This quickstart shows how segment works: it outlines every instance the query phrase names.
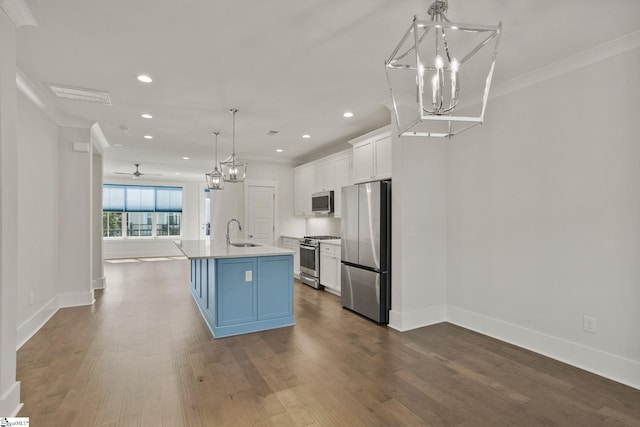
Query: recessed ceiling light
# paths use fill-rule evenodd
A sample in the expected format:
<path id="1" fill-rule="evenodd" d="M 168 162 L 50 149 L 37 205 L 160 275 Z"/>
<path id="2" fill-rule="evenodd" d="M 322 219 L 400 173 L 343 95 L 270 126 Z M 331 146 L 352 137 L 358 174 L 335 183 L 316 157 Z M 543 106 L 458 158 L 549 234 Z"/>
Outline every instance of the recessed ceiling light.
<path id="1" fill-rule="evenodd" d="M 137 80 L 144 83 L 150 83 L 153 81 L 151 77 L 147 75 L 142 74 L 137 76 Z"/>
<path id="2" fill-rule="evenodd" d="M 185 156 L 181 158 L 184 160 L 189 160 L 189 157 Z"/>
<path id="3" fill-rule="evenodd" d="M 281 153 L 285 150 L 282 149 L 276 149 L 276 152 Z"/>
<path id="4" fill-rule="evenodd" d="M 141 117 L 146 119 L 150 119 L 154 117 L 150 114 L 148 113 L 144 113 L 140 115 L 142 116 Z"/>
<path id="5" fill-rule="evenodd" d="M 303 136 L 302 134 L 302 138 L 308 139 L 312 137 L 308 134 L 304 134 Z"/>
<path id="6" fill-rule="evenodd" d="M 348 118 L 353 117 L 355 113 L 348 111 L 344 113 L 343 112 L 343 117 Z"/>
<path id="7" fill-rule="evenodd" d="M 178 172 L 176 172 L 175 175 L 180 175 L 180 173 Z"/>
<path id="8" fill-rule="evenodd" d="M 122 147 L 123 145 L 124 144 L 119 144 L 117 143 L 113 145 L 116 147 Z"/>
<path id="9" fill-rule="evenodd" d="M 153 139 L 153 136 L 151 135 L 144 135 L 144 138 L 147 139 Z"/>

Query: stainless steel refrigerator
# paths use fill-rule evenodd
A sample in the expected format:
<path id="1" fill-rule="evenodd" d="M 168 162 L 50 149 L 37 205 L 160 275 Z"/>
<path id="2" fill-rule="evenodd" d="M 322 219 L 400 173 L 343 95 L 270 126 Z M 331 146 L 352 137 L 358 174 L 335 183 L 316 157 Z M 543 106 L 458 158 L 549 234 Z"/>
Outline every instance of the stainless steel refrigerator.
<path id="1" fill-rule="evenodd" d="M 341 298 L 343 307 L 360 314 L 380 324 L 387 324 L 391 300 L 391 181 L 376 181 L 342 188 L 341 253 Z"/>

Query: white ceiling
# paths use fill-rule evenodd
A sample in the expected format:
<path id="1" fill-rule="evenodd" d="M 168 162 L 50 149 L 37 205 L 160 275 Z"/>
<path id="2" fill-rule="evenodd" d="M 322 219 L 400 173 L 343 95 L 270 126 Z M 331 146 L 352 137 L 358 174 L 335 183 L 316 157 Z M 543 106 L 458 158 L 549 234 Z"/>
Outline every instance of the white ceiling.
<path id="1" fill-rule="evenodd" d="M 254 162 L 267 159 L 299 163 L 318 152 L 389 123 L 387 105 L 389 98 L 383 64 L 409 25 L 414 14 L 426 20 L 429 1 L 405 0 L 232 0 L 183 0 L 179 1 L 133 0 L 90 1 L 86 0 L 25 0 L 39 26 L 18 29 L 18 67 L 67 123 L 99 123 L 110 145 L 105 154 L 105 177 L 113 177 L 113 171 L 133 171 L 133 163 L 140 163 L 142 171 L 174 178 L 177 171 L 184 178 L 202 179 L 202 174 L 213 168 L 213 130 L 219 131 L 219 161 L 230 155 L 232 119 L 228 109 L 237 108 L 236 151 L 240 157 Z M 485 0 L 450 0 L 448 17 L 455 22 L 504 25 L 494 85 L 640 29 L 640 2 L 636 0 Z M 49 93 L 46 82 L 106 91 L 111 95 L 112 106 L 59 99 Z M 135 79 L 138 73 L 148 73 L 155 81 L 145 86 Z M 349 109 L 356 114 L 351 120 L 341 117 Z M 145 111 L 155 116 L 150 120 L 139 117 Z M 312 137 L 306 141 L 300 136 L 307 132 Z M 271 129 L 280 132 L 274 136 L 266 135 Z M 153 135 L 153 140 L 142 139 L 145 134 Z"/>

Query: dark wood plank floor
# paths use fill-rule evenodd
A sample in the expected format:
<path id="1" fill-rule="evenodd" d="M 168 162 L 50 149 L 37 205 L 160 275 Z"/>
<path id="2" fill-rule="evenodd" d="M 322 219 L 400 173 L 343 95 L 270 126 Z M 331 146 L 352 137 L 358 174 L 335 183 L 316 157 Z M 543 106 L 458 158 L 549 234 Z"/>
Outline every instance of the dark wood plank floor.
<path id="1" fill-rule="evenodd" d="M 199 313 L 189 291 L 189 262 L 173 260 L 105 265 L 109 288 L 97 292 L 95 306 L 61 309 L 18 353 L 18 380 L 22 381 L 22 416 L 30 416 L 31 426 L 352 426 L 430 425 L 435 426 L 640 426 L 640 392 L 539 355 L 446 323 L 402 333 L 374 324 L 342 309 L 338 297 L 295 283 L 295 327 L 214 340 Z"/>

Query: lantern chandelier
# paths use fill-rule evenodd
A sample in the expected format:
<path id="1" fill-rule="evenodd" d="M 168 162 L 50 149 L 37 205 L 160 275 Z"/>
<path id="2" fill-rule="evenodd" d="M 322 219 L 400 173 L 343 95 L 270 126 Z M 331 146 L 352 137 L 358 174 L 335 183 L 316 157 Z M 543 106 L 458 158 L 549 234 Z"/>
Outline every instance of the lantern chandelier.
<path id="1" fill-rule="evenodd" d="M 483 122 L 502 26 L 501 22 L 494 26 L 485 25 L 452 23 L 445 14 L 448 9 L 448 0 L 436 0 L 428 9 L 429 21 L 419 20 L 415 15 L 411 25 L 385 64 L 387 79 L 392 100 L 392 106 L 399 136 L 417 136 L 450 137 Z"/>
<path id="2" fill-rule="evenodd" d="M 235 154 L 235 116 L 237 112 L 237 109 L 231 109 L 230 111 L 233 116 L 233 134 L 232 138 L 233 144 L 232 154 L 227 160 L 221 163 L 221 167 L 223 171 L 225 181 L 232 183 L 244 182 L 246 174 L 247 163 L 240 161 Z"/>
<path id="3" fill-rule="evenodd" d="M 225 180 L 224 176 L 218 167 L 218 136 L 221 132 L 214 132 L 215 138 L 215 163 L 214 168 L 210 173 L 205 174 L 208 189 L 213 190 L 220 190 L 224 189 Z"/>

